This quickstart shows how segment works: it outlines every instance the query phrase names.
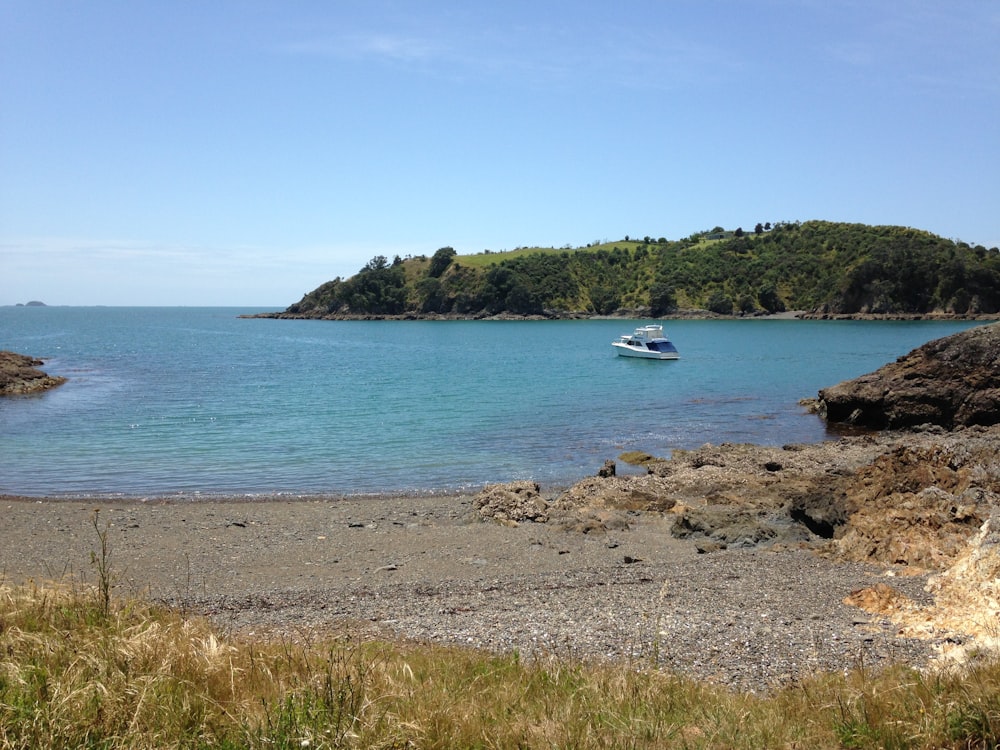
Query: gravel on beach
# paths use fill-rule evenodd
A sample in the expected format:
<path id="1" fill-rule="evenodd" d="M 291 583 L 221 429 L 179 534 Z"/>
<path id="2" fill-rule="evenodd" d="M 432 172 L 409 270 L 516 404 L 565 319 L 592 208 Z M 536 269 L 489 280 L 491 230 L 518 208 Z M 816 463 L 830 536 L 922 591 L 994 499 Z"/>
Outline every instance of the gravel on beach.
<path id="1" fill-rule="evenodd" d="M 842 602 L 852 592 L 887 580 L 891 573 L 871 566 L 827 560 L 806 548 L 731 549 L 700 555 L 692 542 L 672 537 L 669 514 L 633 513 L 629 529 L 593 535 L 566 531 L 549 524 L 526 523 L 515 527 L 483 522 L 473 513 L 471 497 L 227 498 L 188 496 L 165 499 L 27 498 L 0 496 L 0 580 L 10 583 L 96 580 L 90 554 L 99 550 L 98 530 L 106 529 L 116 594 L 144 596 L 212 619 L 220 628 L 249 637 L 313 638 L 348 627 L 368 635 L 410 638 L 541 657 L 553 655 L 586 660 L 615 659 L 640 668 L 657 667 L 747 691 L 759 691 L 821 672 L 904 663 L 922 667 L 933 653 L 929 643 L 900 637 L 896 625 Z M 926 601 L 925 576 L 891 576 L 891 586 L 917 602 Z"/>

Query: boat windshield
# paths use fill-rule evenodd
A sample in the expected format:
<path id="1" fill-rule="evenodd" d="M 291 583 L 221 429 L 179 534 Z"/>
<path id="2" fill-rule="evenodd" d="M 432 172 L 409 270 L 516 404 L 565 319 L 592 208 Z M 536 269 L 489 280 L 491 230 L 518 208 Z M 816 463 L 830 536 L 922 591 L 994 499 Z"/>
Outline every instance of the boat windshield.
<path id="1" fill-rule="evenodd" d="M 661 352 L 675 352 L 677 351 L 674 345 L 669 341 L 654 341 L 647 344 L 650 349 Z"/>

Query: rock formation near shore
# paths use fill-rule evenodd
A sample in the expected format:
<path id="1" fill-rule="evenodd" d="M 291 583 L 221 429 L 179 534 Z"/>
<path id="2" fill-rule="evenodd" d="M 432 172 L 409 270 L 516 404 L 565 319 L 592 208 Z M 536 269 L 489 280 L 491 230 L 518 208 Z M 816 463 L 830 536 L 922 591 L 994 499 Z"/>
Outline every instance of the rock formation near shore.
<path id="1" fill-rule="evenodd" d="M 617 518 L 627 530 L 628 514 L 653 511 L 672 519 L 672 534 L 693 540 L 700 552 L 709 553 L 729 547 L 806 546 L 834 559 L 872 564 L 894 574 L 935 572 L 926 589 L 935 597 L 931 605 L 919 605 L 884 583 L 853 593 L 846 602 L 894 620 L 904 634 L 936 640 L 943 656 L 963 661 L 978 650 L 1000 651 L 997 618 L 1000 612 L 1000 349 L 1000 324 L 991 324 L 931 342 L 871 374 L 819 391 L 826 419 L 882 429 L 813 445 L 762 446 L 725 444 L 675 451 L 669 460 L 645 458 L 646 476 L 623 476 L 607 468 L 551 498 L 531 497 L 535 516 L 521 519 L 547 523 L 561 517 L 565 528 L 590 533 L 607 529 L 607 521 Z M 502 513 L 503 502 L 490 513 Z"/>
<path id="2" fill-rule="evenodd" d="M 60 385 L 66 381 L 64 377 L 51 376 L 36 368 L 45 363 L 41 360 L 6 350 L 0 352 L 0 395 L 22 395 L 40 392 Z"/>
<path id="3" fill-rule="evenodd" d="M 843 531 L 836 541 L 836 553 L 848 559 L 940 571 L 953 563 L 994 509 L 1000 508 L 1000 430 L 994 428 L 969 428 L 935 438 L 929 436 L 921 441 L 905 438 L 855 474 L 846 488 L 848 518 Z"/>
<path id="4" fill-rule="evenodd" d="M 696 450 L 676 450 L 668 461 L 645 456 L 646 476 L 620 476 L 609 465 L 555 497 L 543 499 L 535 488 L 526 513 L 523 493 L 494 494 L 482 503 L 484 517 L 516 522 L 575 517 L 587 533 L 601 527 L 614 511 L 672 513 L 674 535 L 695 540 L 703 552 L 732 547 L 806 543 L 842 559 L 922 570 L 944 570 L 954 563 L 995 508 L 1000 508 L 1000 323 L 978 327 L 929 343 L 876 372 L 819 392 L 829 419 L 849 418 L 857 423 L 894 427 L 922 425 L 919 431 L 870 433 L 812 445 L 790 445 L 779 448 L 750 445 L 706 445 Z"/>
<path id="5" fill-rule="evenodd" d="M 473 505 L 483 519 L 488 519 L 504 525 L 515 525 L 525 522 L 539 522 L 543 523 L 548 521 L 548 503 L 541 497 L 539 484 L 531 481 L 520 481 L 511 483 L 487 485 L 475 498 Z"/>
<path id="6" fill-rule="evenodd" d="M 972 425 L 1000 424 L 1000 323 L 973 328 L 926 344 L 874 372 L 819 391 L 819 412 L 828 422 L 853 424 L 876 429 L 897 429 L 926 424 L 939 425 L 947 429 Z"/>
<path id="7" fill-rule="evenodd" d="M 792 445 L 776 448 L 742 444 L 706 445 L 694 451 L 677 450 L 669 460 L 649 460 L 646 475 L 611 474 L 603 470 L 552 496 L 543 498 L 536 484 L 520 482 L 486 487 L 473 502 L 482 518 L 502 523 L 555 522 L 568 529 L 590 533 L 627 528 L 630 513 L 659 513 L 673 519 L 674 536 L 693 539 L 701 551 L 708 552 L 729 547 L 748 547 L 778 543 L 824 543 L 840 532 L 847 519 L 846 485 L 852 475 L 887 449 L 883 441 L 872 438 L 857 438 L 814 445 Z"/>

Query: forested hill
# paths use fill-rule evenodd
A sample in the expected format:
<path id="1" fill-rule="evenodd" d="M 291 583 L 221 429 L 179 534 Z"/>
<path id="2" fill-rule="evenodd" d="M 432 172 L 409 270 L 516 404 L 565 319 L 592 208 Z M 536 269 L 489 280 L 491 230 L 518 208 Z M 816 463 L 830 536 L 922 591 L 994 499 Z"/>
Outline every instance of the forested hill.
<path id="1" fill-rule="evenodd" d="M 391 260 L 379 255 L 351 278 L 328 281 L 276 316 L 322 318 L 389 316 L 599 315 L 619 313 L 660 317 L 683 311 L 704 310 L 723 315 L 755 314 L 799 310 L 823 314 L 858 314 L 917 315 L 943 313 L 962 315 L 994 314 L 1000 311 L 1000 250 L 948 240 L 921 230 L 902 227 L 811 221 L 758 226 L 749 232 L 716 229 L 675 241 L 645 237 L 572 249 L 526 248 L 508 252 L 458 255 L 448 246 L 431 255 Z"/>

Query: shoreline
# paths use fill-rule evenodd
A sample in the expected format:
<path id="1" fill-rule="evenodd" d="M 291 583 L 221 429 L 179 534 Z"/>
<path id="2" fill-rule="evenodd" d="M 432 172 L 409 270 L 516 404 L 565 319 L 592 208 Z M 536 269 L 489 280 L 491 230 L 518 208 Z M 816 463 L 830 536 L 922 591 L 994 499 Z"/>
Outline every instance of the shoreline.
<path id="1" fill-rule="evenodd" d="M 472 490 L 432 491 L 386 491 L 366 493 L 280 492 L 247 493 L 229 491 L 183 492 L 158 494 L 154 493 L 135 493 L 93 492 L 32 494 L 16 492 L 0 492 L 0 503 L 9 502 L 123 504 L 132 505 L 217 503 L 226 504 L 335 502 L 381 502 L 435 500 L 442 501 L 472 497 L 477 492 Z M 550 488 L 554 493 L 566 487 L 559 486 Z"/>
<path id="2" fill-rule="evenodd" d="M 950 321 L 987 322 L 1000 320 L 1000 313 L 960 314 L 938 312 L 926 313 L 833 313 L 801 310 L 772 313 L 723 315 L 706 310 L 694 309 L 678 311 L 654 317 L 649 310 L 627 310 L 607 315 L 582 312 L 565 312 L 547 311 L 543 314 L 526 315 L 507 313 L 490 314 L 428 313 L 411 312 L 398 314 L 337 313 L 321 314 L 307 314 L 282 311 L 242 314 L 237 318 L 246 319 L 316 320 L 327 321 L 531 321 L 582 320 L 718 320 L 722 321 L 753 320 L 813 320 L 904 321 Z"/>
<path id="3" fill-rule="evenodd" d="M 216 626 L 243 637 L 309 639 L 346 630 L 368 637 L 415 639 L 541 657 L 552 655 L 643 664 L 757 693 L 819 670 L 834 671 L 857 665 L 926 664 L 932 651 L 928 643 L 898 636 L 896 625 L 843 603 L 852 592 L 885 579 L 884 572 L 867 565 L 829 561 L 806 549 L 735 549 L 702 556 L 691 541 L 673 538 L 666 514 L 632 515 L 630 528 L 595 535 L 568 532 L 551 524 L 502 525 L 477 519 L 469 496 L 388 499 L 378 503 L 354 499 L 245 501 L 239 497 L 205 502 L 128 502 L 81 498 L 58 500 L 0 497 L 3 582 L 95 582 L 90 554 L 98 547 L 97 527 L 107 531 L 115 596 L 139 595 L 188 613 L 208 617 Z M 922 598 L 922 577 L 893 580 L 913 598 Z"/>
<path id="4" fill-rule="evenodd" d="M 842 543 L 789 524 L 790 502 L 821 521 L 830 510 L 805 502 L 844 492 L 844 483 L 893 457 L 902 461 L 884 476 L 884 487 L 908 486 L 909 456 L 936 456 L 945 463 L 953 450 L 993 453 L 998 428 L 968 428 L 959 432 L 874 433 L 806 446 L 767 447 L 727 444 L 680 453 L 651 475 L 585 478 L 545 508 L 547 519 L 534 521 L 540 508 L 528 496 L 527 515 L 488 513 L 472 493 L 425 495 L 228 495 L 145 498 L 0 496 L 0 585 L 48 582 L 94 586 L 100 529 L 106 533 L 114 596 L 141 597 L 193 616 L 204 616 L 223 632 L 250 639 L 313 640 L 331 635 L 438 643 L 542 658 L 556 656 L 670 671 L 750 693 L 765 692 L 815 673 L 904 664 L 920 670 L 932 666 L 958 643 L 976 650 L 977 638 L 956 621 L 930 619 L 938 600 L 926 587 L 939 571 L 879 558 L 852 557 Z M 862 609 L 868 592 L 889 591 L 916 620 L 901 621 L 896 606 Z M 720 536 L 705 528 L 715 518 Z"/>

